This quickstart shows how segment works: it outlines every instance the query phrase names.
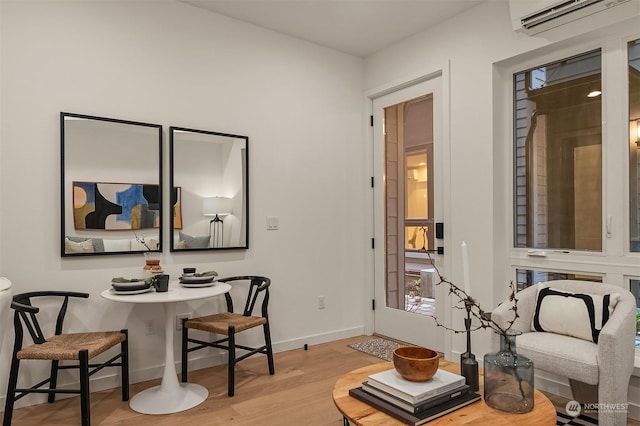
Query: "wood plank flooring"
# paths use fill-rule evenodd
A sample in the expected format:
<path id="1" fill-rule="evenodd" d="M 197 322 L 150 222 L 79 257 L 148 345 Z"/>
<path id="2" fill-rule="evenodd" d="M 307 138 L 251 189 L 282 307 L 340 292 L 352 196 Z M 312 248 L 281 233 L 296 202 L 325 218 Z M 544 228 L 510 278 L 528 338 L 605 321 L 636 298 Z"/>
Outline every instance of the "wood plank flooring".
<path id="1" fill-rule="evenodd" d="M 227 397 L 227 377 L 225 365 L 190 372 L 189 381 L 208 387 L 209 396 L 206 401 L 193 409 L 170 415 L 142 415 L 130 409 L 127 402 L 122 402 L 119 389 L 91 393 L 91 416 L 93 425 L 150 425 L 159 426 L 166 425 L 197 426 L 212 425 L 309 426 L 342 425 L 342 417 L 333 404 L 331 393 L 336 380 L 348 371 L 370 364 L 379 363 L 380 359 L 349 348 L 348 344 L 368 340 L 372 336 L 361 336 L 309 347 L 307 351 L 300 349 L 275 354 L 276 375 L 268 375 L 266 356 L 257 356 L 239 363 L 236 369 L 236 395 L 232 398 Z M 79 424 L 80 409 L 78 396 L 50 404 L 46 403 L 14 410 L 13 425 L 26 426 L 50 426 Z M 159 379 L 131 385 L 131 395 L 159 383 Z M 553 396 L 552 402 L 562 408 L 568 402 L 562 398 Z M 629 425 L 639 426 L 640 422 L 630 421 Z"/>

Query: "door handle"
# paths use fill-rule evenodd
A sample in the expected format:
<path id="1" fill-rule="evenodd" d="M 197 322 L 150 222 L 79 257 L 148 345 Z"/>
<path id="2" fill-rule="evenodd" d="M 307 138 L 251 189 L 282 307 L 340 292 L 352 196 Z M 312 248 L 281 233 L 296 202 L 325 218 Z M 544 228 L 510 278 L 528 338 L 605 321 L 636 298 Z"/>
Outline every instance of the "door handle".
<path id="1" fill-rule="evenodd" d="M 437 247 L 437 249 L 425 249 L 426 252 L 429 253 L 437 254 L 442 255 L 444 254 L 444 247 L 440 246 L 441 247 Z"/>

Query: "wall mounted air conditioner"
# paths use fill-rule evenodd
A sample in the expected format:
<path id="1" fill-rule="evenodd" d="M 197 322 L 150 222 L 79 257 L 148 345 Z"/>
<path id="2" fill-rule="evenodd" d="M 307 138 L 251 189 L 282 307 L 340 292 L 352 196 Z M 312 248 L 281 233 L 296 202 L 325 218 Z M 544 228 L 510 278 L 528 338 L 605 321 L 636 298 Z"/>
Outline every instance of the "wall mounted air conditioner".
<path id="1" fill-rule="evenodd" d="M 532 35 L 545 31 L 594 14 L 600 14 L 598 23 L 602 26 L 617 22 L 640 14 L 640 0 L 509 0 L 510 10 L 513 30 Z"/>

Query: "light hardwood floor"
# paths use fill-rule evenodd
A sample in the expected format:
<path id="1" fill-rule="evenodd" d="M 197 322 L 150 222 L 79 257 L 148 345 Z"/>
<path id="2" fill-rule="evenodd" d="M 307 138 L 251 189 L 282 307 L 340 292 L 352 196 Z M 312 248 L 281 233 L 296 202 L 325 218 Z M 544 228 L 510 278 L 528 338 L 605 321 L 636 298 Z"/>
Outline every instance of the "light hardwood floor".
<path id="1" fill-rule="evenodd" d="M 205 402 L 194 408 L 180 413 L 159 416 L 139 414 L 130 409 L 127 402 L 122 402 L 119 389 L 91 393 L 91 416 L 93 425 L 166 425 L 197 426 L 212 425 L 309 426 L 342 425 L 342 417 L 333 404 L 332 390 L 336 380 L 346 372 L 370 364 L 379 363 L 380 359 L 349 348 L 348 344 L 368 340 L 372 336 L 361 336 L 314 346 L 275 354 L 276 375 L 269 376 L 265 356 L 257 356 L 239 363 L 236 369 L 236 395 L 232 398 L 227 397 L 226 365 L 190 372 L 189 380 L 207 387 L 210 395 Z M 76 396 L 50 404 L 46 403 L 14 410 L 13 426 L 35 426 L 72 425 L 79 424 L 79 401 Z M 131 395 L 159 383 L 159 379 L 131 385 Z M 551 402 L 563 408 L 567 400 L 554 396 Z M 638 426 L 640 422 L 629 421 L 629 425 Z"/>

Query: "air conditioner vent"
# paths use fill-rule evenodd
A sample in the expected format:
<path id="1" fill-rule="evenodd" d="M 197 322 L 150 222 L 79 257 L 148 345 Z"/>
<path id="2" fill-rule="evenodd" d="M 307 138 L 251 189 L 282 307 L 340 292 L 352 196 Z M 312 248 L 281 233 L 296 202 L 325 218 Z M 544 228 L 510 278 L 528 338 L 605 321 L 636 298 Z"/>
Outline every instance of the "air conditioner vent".
<path id="1" fill-rule="evenodd" d="M 514 30 L 532 35 L 584 18 L 583 25 L 577 25 L 573 27 L 584 32 L 611 24 L 633 17 L 640 16 L 640 0 L 509 0 L 511 19 Z M 598 18 L 589 15 L 599 14 Z"/>
<path id="2" fill-rule="evenodd" d="M 522 26 L 527 29 L 530 29 L 549 21 L 574 12 L 579 9 L 598 3 L 604 2 L 606 0 L 570 0 L 559 4 L 549 9 L 537 12 L 532 15 L 524 17 L 521 20 Z"/>

